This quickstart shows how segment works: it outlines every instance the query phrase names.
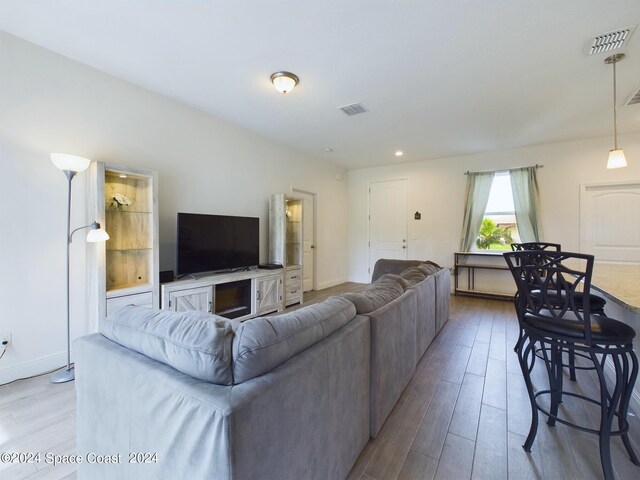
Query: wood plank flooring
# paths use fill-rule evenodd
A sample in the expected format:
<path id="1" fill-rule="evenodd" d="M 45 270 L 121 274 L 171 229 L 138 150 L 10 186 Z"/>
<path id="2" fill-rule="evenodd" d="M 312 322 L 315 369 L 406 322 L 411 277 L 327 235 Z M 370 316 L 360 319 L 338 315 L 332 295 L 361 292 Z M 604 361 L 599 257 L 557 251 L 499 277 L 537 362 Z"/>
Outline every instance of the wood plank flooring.
<path id="1" fill-rule="evenodd" d="M 517 323 L 512 304 L 505 302 L 458 297 L 452 297 L 451 318 L 420 361 L 415 375 L 388 419 L 378 437 L 367 444 L 349 475 L 348 480 L 469 479 L 597 479 L 602 477 L 599 460 L 597 437 L 562 425 L 548 427 L 542 418 L 532 453 L 528 455 L 521 447 L 529 428 L 530 406 L 515 354 L 512 349 L 518 334 Z M 75 398 L 74 383 L 52 385 L 47 375 L 0 386 L 0 451 L 45 452 L 69 455 L 75 451 Z M 75 479 L 75 469 L 68 465 L 0 464 L 0 479 Z M 612 440 L 612 455 L 617 478 L 623 480 L 640 479 L 640 468 L 629 462 L 619 437 Z M 598 410 L 573 398 L 567 398 L 561 408 L 570 409 L 572 417 L 591 426 L 596 426 Z M 329 296 L 365 288 L 362 284 L 349 283 L 305 295 L 305 305 L 322 301 Z M 593 395 L 597 388 L 589 373 L 578 371 L 578 382 L 569 384 L 576 391 Z M 640 419 L 634 415 L 631 420 L 631 436 L 636 448 L 640 445 Z"/>
<path id="2" fill-rule="evenodd" d="M 451 318 L 420 361 L 416 373 L 375 440 L 370 440 L 351 471 L 348 480 L 439 479 L 602 479 L 597 437 L 560 424 L 553 428 L 546 425 L 545 418 L 541 415 L 537 437 L 530 455 L 522 449 L 530 424 L 530 405 L 513 346 L 518 336 L 517 321 L 512 303 L 452 296 Z M 561 408 L 576 422 L 595 429 L 599 418 L 599 411 L 595 406 L 567 396 Z M 612 457 L 617 478 L 623 480 L 640 479 L 640 469 L 630 462 L 619 437 L 612 440 Z M 565 382 L 573 391 L 594 396 L 597 391 L 597 384 L 588 372 L 578 371 L 578 382 Z M 631 438 L 637 450 L 640 445 L 640 421 L 637 416 L 630 416 Z M 536 367 L 534 374 L 539 382 L 545 382 L 544 372 Z"/>

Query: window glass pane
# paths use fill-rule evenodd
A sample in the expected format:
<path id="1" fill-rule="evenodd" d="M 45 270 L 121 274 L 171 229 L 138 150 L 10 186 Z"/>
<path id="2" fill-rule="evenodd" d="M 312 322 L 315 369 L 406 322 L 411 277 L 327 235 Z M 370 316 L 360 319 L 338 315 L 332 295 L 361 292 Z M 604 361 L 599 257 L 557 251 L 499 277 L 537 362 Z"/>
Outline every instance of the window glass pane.
<path id="1" fill-rule="evenodd" d="M 484 218 L 476 242 L 476 250 L 510 250 L 510 244 L 513 242 L 520 243 L 520 238 L 518 234 L 515 215 L 513 197 L 509 173 L 500 173 L 495 175 L 492 185 Z"/>
<path id="2" fill-rule="evenodd" d="M 513 213 L 515 209 L 514 206 L 510 177 L 508 173 L 504 174 L 495 174 L 492 185 L 486 210 L 487 213 Z"/>

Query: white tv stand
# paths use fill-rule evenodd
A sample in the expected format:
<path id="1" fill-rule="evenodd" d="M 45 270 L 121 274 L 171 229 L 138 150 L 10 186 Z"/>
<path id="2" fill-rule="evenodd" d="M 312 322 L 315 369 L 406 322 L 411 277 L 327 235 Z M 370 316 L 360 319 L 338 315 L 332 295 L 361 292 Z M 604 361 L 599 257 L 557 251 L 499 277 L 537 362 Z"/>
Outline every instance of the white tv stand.
<path id="1" fill-rule="evenodd" d="M 239 320 L 245 320 L 260 315 L 284 309 L 283 290 L 284 269 L 272 270 L 255 269 L 226 273 L 211 274 L 195 279 L 183 279 L 163 284 L 161 288 L 161 308 L 166 310 L 181 311 L 190 311 L 194 310 L 206 312 Z"/>

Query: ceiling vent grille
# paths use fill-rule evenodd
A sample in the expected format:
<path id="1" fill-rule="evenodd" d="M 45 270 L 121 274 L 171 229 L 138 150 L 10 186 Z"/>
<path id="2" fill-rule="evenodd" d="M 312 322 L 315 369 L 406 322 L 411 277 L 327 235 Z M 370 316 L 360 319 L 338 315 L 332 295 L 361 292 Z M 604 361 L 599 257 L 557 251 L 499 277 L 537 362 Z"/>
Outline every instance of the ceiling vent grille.
<path id="1" fill-rule="evenodd" d="M 589 41 L 587 54 L 592 55 L 607 52 L 621 48 L 626 44 L 636 28 L 635 24 L 634 26 L 627 27 L 595 36 Z"/>
<path id="2" fill-rule="evenodd" d="M 640 104 L 640 86 L 639 84 L 635 91 L 630 95 L 625 103 L 626 106 L 637 104 Z"/>
<path id="3" fill-rule="evenodd" d="M 364 113 L 368 111 L 361 103 L 357 102 L 352 104 L 351 104 L 340 107 L 338 108 L 341 110 L 347 115 L 349 116 L 353 116 L 359 114 Z"/>

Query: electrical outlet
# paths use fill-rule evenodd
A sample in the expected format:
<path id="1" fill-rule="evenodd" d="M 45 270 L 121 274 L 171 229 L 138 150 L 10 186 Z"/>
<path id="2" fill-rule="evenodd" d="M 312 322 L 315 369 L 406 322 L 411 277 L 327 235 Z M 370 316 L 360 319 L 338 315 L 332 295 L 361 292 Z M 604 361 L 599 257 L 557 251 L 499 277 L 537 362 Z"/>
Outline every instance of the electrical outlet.
<path id="1" fill-rule="evenodd" d="M 0 334 L 0 348 L 4 348 L 8 347 L 11 343 L 11 332 L 3 332 L 1 333 Z M 4 343 L 7 342 L 6 344 Z"/>

